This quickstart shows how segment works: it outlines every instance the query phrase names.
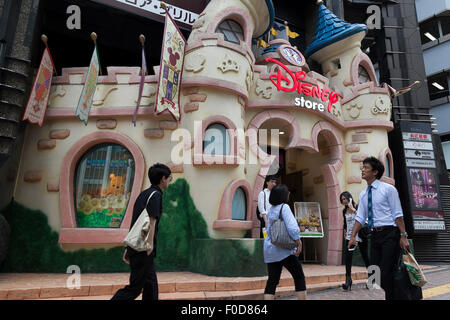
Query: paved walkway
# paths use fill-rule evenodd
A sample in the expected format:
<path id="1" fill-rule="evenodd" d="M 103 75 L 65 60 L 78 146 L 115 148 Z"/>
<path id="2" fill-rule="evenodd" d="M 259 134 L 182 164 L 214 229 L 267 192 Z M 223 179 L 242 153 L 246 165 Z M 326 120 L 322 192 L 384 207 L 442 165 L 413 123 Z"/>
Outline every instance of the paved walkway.
<path id="1" fill-rule="evenodd" d="M 67 289 L 67 283 L 71 274 L 0 273 L 0 300 L 5 299 L 11 300 L 22 299 L 108 299 L 119 289 L 123 287 L 128 283 L 129 273 L 91 274 L 81 274 L 81 284 L 80 289 Z M 261 299 L 267 278 L 268 277 L 219 277 L 209 276 L 187 272 L 157 272 L 159 287 L 159 296 L 161 300 L 184 299 Z M 310 264 L 303 265 L 308 291 L 314 291 L 339 287 L 345 280 L 345 266 L 326 266 Z M 293 281 L 288 271 L 284 270 L 277 290 L 278 296 L 287 296 L 294 293 Z M 363 282 L 368 278 L 364 267 L 353 267 L 352 272 L 354 281 Z"/>

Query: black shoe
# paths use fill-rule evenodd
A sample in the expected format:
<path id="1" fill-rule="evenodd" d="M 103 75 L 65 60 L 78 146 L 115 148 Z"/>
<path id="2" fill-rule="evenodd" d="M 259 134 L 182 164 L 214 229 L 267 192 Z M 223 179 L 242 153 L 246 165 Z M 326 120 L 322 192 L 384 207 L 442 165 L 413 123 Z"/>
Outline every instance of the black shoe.
<path id="1" fill-rule="evenodd" d="M 351 276 L 346 276 L 346 280 L 345 284 L 342 285 L 343 290 L 347 291 L 351 291 L 352 281 Z"/>

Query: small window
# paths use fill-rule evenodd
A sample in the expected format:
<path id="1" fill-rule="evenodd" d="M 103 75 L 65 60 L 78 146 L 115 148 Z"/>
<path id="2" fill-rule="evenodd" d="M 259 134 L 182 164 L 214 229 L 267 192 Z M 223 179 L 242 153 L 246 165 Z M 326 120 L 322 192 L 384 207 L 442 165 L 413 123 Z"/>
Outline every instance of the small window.
<path id="1" fill-rule="evenodd" d="M 443 36 L 450 34 L 450 17 L 448 16 L 443 16 L 445 17 L 440 17 L 440 21 L 441 25 L 442 33 Z"/>
<path id="2" fill-rule="evenodd" d="M 224 39 L 229 42 L 240 44 L 241 39 L 243 42 L 244 38 L 244 33 L 242 27 L 238 23 L 233 20 L 225 20 L 217 27 L 216 32 L 217 33 L 221 33 L 224 35 Z"/>
<path id="3" fill-rule="evenodd" d="M 429 42 L 437 40 L 440 36 L 438 24 L 438 20 L 436 19 L 430 19 L 429 21 L 423 22 L 419 24 L 420 30 L 421 40 L 422 44 L 425 44 Z"/>
<path id="4" fill-rule="evenodd" d="M 247 206 L 245 193 L 243 189 L 241 188 L 237 188 L 234 194 L 232 202 L 232 219 L 235 220 L 246 220 L 246 210 Z"/>
<path id="5" fill-rule="evenodd" d="M 358 75 L 359 83 L 363 83 L 370 82 L 371 80 L 369 75 L 367 71 L 363 66 L 359 65 L 358 68 Z"/>
<path id="6" fill-rule="evenodd" d="M 385 158 L 385 176 L 387 177 L 391 177 L 391 170 L 390 166 L 389 155 L 386 155 Z"/>
<path id="7" fill-rule="evenodd" d="M 428 77 L 427 81 L 428 83 L 428 88 L 429 92 L 430 100 L 433 100 L 448 96 L 449 95 L 449 91 L 448 78 L 447 73 L 443 72 L 433 76 Z"/>
<path id="8" fill-rule="evenodd" d="M 333 70 L 337 70 L 341 69 L 341 66 L 340 59 L 335 59 L 337 60 L 334 60 L 331 62 Z"/>
<path id="9" fill-rule="evenodd" d="M 131 193 L 131 189 L 134 179 L 135 166 L 133 157 L 129 151 L 122 146 L 115 144 L 100 144 L 88 150 L 79 161 L 76 167 L 74 184 L 75 184 L 74 192 L 77 226 L 81 228 L 85 227 L 90 228 L 119 228 L 125 214 Z"/>
<path id="10" fill-rule="evenodd" d="M 230 154 L 230 138 L 226 127 L 221 124 L 217 123 L 211 125 L 206 129 L 203 142 L 203 153 L 211 155 L 226 155 Z"/>

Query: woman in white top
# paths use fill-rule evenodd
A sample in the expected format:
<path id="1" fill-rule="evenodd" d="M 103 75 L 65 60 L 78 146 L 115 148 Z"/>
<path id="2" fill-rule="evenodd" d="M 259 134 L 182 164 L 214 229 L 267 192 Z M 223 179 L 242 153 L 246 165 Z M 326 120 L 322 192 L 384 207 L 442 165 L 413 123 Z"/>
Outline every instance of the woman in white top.
<path id="1" fill-rule="evenodd" d="M 340 196 L 340 201 L 342 205 L 344 205 L 343 213 L 344 219 L 344 234 L 346 241 L 346 248 L 351 237 L 356 220 L 355 220 L 357 212 L 357 205 L 353 199 L 352 195 L 348 191 L 344 191 Z M 342 286 L 344 290 L 351 290 L 352 283 L 351 272 L 352 265 L 353 251 L 349 251 L 347 248 L 346 252 L 346 282 Z M 361 237 L 357 235 L 356 238 L 361 255 L 367 268 L 370 265 L 369 262 L 367 241 L 367 237 Z"/>
<path id="2" fill-rule="evenodd" d="M 267 224 L 267 213 L 270 209 L 271 205 L 269 201 L 270 193 L 273 188 L 277 183 L 277 177 L 273 175 L 270 175 L 266 177 L 264 184 L 264 189 L 260 192 L 258 196 L 257 217 L 261 223 L 260 233 L 260 237 L 263 238 L 263 234 L 262 230 Z"/>

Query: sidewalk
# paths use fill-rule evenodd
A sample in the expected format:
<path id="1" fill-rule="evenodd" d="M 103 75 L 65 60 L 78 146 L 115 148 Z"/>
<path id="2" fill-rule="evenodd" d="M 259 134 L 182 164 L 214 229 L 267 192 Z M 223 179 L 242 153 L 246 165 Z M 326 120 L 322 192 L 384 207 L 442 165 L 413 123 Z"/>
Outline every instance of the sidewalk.
<path id="1" fill-rule="evenodd" d="M 123 273 L 81 274 L 81 289 L 66 289 L 66 284 L 69 274 L 0 273 L 0 300 L 42 299 L 89 300 L 109 300 L 117 290 L 128 284 L 129 274 Z M 262 299 L 267 277 L 219 277 L 209 276 L 187 272 L 157 272 L 159 287 L 159 299 L 166 300 L 243 299 Z M 345 266 L 326 266 L 310 264 L 304 264 L 303 269 L 306 277 L 307 291 L 311 292 L 339 287 L 345 280 Z M 284 269 L 277 290 L 277 297 L 289 296 L 294 294 L 294 283 L 289 273 Z M 354 283 L 366 282 L 367 273 L 364 267 L 352 267 L 352 276 Z M 425 270 L 434 266 L 423 266 Z"/>

